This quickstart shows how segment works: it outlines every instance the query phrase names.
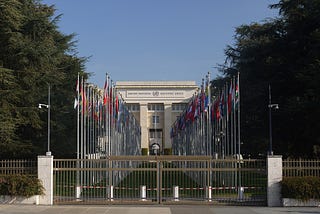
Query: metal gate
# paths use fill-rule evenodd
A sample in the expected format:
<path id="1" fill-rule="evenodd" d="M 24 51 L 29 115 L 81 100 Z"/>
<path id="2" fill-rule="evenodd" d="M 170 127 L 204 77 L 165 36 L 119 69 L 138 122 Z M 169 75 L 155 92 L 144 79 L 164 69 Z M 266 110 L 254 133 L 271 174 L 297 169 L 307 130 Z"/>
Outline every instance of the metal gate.
<path id="1" fill-rule="evenodd" d="M 114 156 L 107 159 L 87 159 L 83 160 L 69 159 L 58 159 L 54 160 L 54 204 L 128 204 L 132 203 L 151 204 L 186 204 L 190 203 L 209 204 L 254 205 L 266 205 L 266 164 L 265 160 L 243 160 L 229 159 L 218 160 L 203 156 Z"/>

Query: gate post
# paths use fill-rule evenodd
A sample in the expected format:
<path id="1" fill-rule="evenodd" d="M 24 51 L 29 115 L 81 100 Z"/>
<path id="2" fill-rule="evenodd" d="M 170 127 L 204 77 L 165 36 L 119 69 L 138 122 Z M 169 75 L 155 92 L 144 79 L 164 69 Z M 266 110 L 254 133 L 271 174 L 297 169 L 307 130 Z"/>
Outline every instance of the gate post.
<path id="1" fill-rule="evenodd" d="M 267 157 L 267 201 L 268 207 L 282 206 L 281 205 L 281 187 L 280 183 L 282 180 L 282 158 L 281 154 L 276 156 L 272 155 Z"/>
<path id="2" fill-rule="evenodd" d="M 206 197 L 208 201 L 208 202 L 212 202 L 212 186 L 207 186 L 206 189 Z"/>
<path id="3" fill-rule="evenodd" d="M 179 186 L 173 186 L 173 197 L 174 201 L 179 201 Z"/>
<path id="4" fill-rule="evenodd" d="M 109 187 L 109 197 L 110 201 L 113 201 L 114 193 L 114 187 L 115 186 L 111 185 Z"/>
<path id="5" fill-rule="evenodd" d="M 140 188 L 140 193 L 141 201 L 146 201 L 146 185 L 141 185 Z"/>
<path id="6" fill-rule="evenodd" d="M 42 205 L 53 205 L 53 157 L 52 155 L 48 155 L 46 156 L 38 156 L 38 178 L 41 182 L 44 188 L 44 195 L 41 195 L 39 199 L 39 204 Z"/>

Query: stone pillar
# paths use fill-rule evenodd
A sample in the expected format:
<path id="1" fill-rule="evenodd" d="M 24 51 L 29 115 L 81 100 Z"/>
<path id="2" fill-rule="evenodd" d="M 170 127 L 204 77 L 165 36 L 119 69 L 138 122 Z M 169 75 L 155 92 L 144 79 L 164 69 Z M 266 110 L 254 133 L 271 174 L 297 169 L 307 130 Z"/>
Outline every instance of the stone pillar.
<path id="1" fill-rule="evenodd" d="M 40 196 L 39 200 L 39 204 L 42 205 L 53 205 L 53 156 L 51 155 L 47 155 L 49 156 L 38 156 L 38 180 L 39 178 L 44 188 L 44 195 Z"/>
<path id="2" fill-rule="evenodd" d="M 164 146 L 163 144 L 164 148 L 163 149 L 167 148 L 171 148 L 171 141 L 170 134 L 172 123 L 172 104 L 170 103 L 164 103 Z"/>
<path id="3" fill-rule="evenodd" d="M 173 200 L 175 201 L 179 201 L 179 186 L 173 186 Z"/>
<path id="4" fill-rule="evenodd" d="M 141 185 L 140 188 L 140 195 L 141 201 L 146 201 L 147 196 L 146 189 L 146 185 Z"/>
<path id="5" fill-rule="evenodd" d="M 212 187 L 211 186 L 207 186 L 206 189 L 206 197 L 208 202 L 212 202 Z"/>
<path id="6" fill-rule="evenodd" d="M 282 180 L 282 156 L 268 156 L 267 159 L 267 199 L 268 207 L 271 207 L 282 206 L 281 199 L 281 187 L 280 183 Z"/>
<path id="7" fill-rule="evenodd" d="M 148 110 L 147 103 L 140 103 L 140 116 L 141 134 L 141 148 L 148 148 L 149 151 L 149 149 L 148 128 Z"/>

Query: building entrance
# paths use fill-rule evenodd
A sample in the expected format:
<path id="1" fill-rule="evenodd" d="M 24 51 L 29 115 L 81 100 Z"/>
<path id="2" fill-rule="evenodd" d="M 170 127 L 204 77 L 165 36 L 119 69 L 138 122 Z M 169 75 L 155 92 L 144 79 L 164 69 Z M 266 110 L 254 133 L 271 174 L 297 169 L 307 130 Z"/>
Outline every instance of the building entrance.
<path id="1" fill-rule="evenodd" d="M 162 153 L 163 147 L 163 130 L 161 129 L 149 129 L 149 154 L 152 155 L 158 155 Z"/>

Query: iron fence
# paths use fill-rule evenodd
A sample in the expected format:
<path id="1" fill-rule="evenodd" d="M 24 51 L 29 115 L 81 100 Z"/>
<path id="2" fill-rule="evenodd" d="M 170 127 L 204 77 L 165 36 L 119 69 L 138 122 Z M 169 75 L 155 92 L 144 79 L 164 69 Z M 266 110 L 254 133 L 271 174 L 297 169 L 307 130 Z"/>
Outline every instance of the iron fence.
<path id="1" fill-rule="evenodd" d="M 141 203 L 145 204 L 194 203 L 248 205 L 266 205 L 266 164 L 265 160 L 238 160 L 234 159 L 226 160 L 217 160 L 204 156 L 114 156 L 107 159 L 58 159 L 54 160 L 54 202 L 57 204 L 120 204 Z"/>
<path id="2" fill-rule="evenodd" d="M 37 161 L 35 160 L 0 160 L 0 175 L 4 175 L 21 174 L 36 176 L 37 174 Z"/>
<path id="3" fill-rule="evenodd" d="M 286 177 L 298 177 L 313 176 L 320 177 L 320 160 L 315 160 L 297 159 L 285 159 L 287 160 L 283 160 L 283 176 Z"/>

